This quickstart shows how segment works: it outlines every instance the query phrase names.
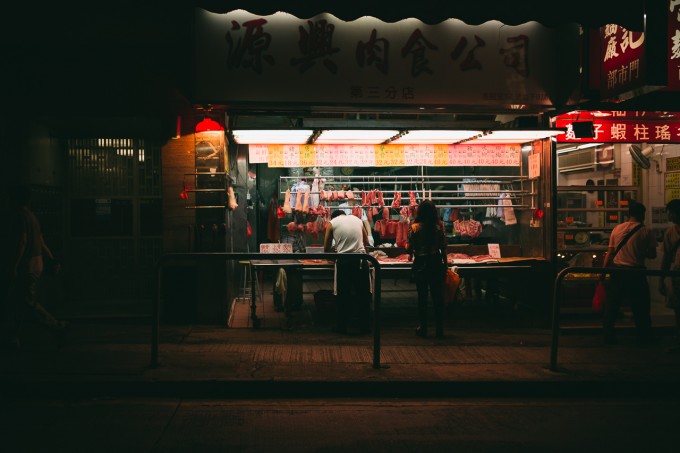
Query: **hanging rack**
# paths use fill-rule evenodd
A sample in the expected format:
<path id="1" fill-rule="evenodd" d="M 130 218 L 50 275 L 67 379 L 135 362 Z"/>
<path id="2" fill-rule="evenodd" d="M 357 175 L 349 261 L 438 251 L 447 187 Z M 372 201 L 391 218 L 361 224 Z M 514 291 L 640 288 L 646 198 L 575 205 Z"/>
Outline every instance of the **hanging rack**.
<path id="1" fill-rule="evenodd" d="M 500 176 L 496 175 L 487 177 L 481 176 L 460 175 L 454 176 L 430 176 L 423 173 L 415 175 L 337 175 L 324 177 L 326 188 L 333 187 L 338 189 L 344 184 L 349 186 L 352 191 L 356 188 L 363 191 L 371 189 L 378 189 L 388 198 L 393 200 L 396 193 L 414 192 L 419 201 L 428 196 L 431 190 L 433 202 L 437 208 L 455 208 L 464 209 L 493 208 L 498 207 L 498 201 L 501 193 L 507 193 L 513 201 L 513 208 L 533 208 L 533 201 L 537 194 L 534 187 L 529 190 L 524 189 L 524 183 L 530 180 L 527 176 Z M 282 196 L 291 186 L 291 182 L 300 180 L 300 176 L 280 176 L 280 192 Z M 480 189 L 475 188 L 464 190 L 461 184 L 499 184 L 498 190 Z M 525 203 L 525 197 L 530 197 L 531 203 Z M 320 191 L 310 191 L 310 194 L 320 194 Z M 365 206 L 353 204 L 365 208 L 377 206 L 375 205 Z M 326 205 L 334 202 L 325 200 Z M 343 198 L 337 202 L 348 201 Z M 428 187 L 438 187 L 432 190 Z"/>

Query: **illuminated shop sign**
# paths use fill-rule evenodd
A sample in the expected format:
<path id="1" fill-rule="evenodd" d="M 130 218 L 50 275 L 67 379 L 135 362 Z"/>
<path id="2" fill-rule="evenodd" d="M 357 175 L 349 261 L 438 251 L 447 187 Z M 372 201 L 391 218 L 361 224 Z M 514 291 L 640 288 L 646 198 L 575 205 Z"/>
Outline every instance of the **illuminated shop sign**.
<path id="1" fill-rule="evenodd" d="M 680 89 L 680 1 L 674 0 L 667 0 L 669 5 L 667 10 L 668 16 L 668 36 L 667 40 L 668 48 L 668 87 L 674 89 Z"/>
<path id="2" fill-rule="evenodd" d="M 600 80 L 602 96 L 606 98 L 632 91 L 645 85 L 645 33 L 630 31 L 615 24 L 609 24 L 600 29 L 601 63 Z"/>
<path id="3" fill-rule="evenodd" d="M 558 116 L 554 125 L 558 128 L 565 128 L 567 132 L 556 136 L 557 142 L 567 143 L 571 142 L 580 143 L 596 142 L 613 143 L 639 143 L 643 142 L 656 143 L 680 143 L 680 112 L 642 112 L 609 111 L 605 112 L 583 112 Z M 594 131 L 594 138 L 576 138 L 573 129 L 572 122 L 585 121 L 593 121 Z"/>
<path id="4" fill-rule="evenodd" d="M 492 20 L 480 25 L 469 25 L 457 19 L 450 19 L 431 26 L 413 18 L 389 24 L 373 17 L 362 17 L 347 23 L 328 13 L 302 19 L 283 12 L 261 17 L 240 9 L 219 15 L 199 8 L 196 15 L 196 92 L 199 100 L 227 102 L 312 102 L 378 104 L 414 104 L 418 105 L 465 104 L 495 106 L 502 104 L 541 107 L 553 105 L 552 98 L 560 98 L 578 86 L 578 26 L 570 24 L 550 29 L 534 21 L 514 26 Z M 557 67 L 575 69 L 574 86 L 557 85 Z M 574 46 L 557 46 L 558 42 L 573 42 Z M 557 52 L 560 47 L 573 50 Z"/>

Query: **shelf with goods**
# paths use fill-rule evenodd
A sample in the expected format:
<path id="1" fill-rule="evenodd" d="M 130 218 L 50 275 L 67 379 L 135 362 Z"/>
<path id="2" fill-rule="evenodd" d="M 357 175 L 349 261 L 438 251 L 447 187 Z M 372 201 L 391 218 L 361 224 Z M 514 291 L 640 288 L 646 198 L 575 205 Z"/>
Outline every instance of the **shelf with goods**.
<path id="1" fill-rule="evenodd" d="M 607 250 L 609 234 L 615 226 L 627 219 L 629 201 L 639 199 L 639 187 L 629 186 L 601 185 L 603 186 L 567 186 L 557 187 L 557 253 L 603 252 Z"/>

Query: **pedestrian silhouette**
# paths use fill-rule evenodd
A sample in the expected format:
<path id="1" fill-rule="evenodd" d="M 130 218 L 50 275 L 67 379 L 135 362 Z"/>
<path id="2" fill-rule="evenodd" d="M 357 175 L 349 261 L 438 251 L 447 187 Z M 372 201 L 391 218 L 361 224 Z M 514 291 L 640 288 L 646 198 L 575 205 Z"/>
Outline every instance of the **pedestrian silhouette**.
<path id="1" fill-rule="evenodd" d="M 65 335 L 66 324 L 52 316 L 35 298 L 36 285 L 43 272 L 44 266 L 44 257 L 55 263 L 54 256 L 44 240 L 39 221 L 29 207 L 30 197 L 30 188 L 26 186 L 12 186 L 7 189 L 9 215 L 2 217 L 8 220 L 5 247 L 6 262 L 4 266 L 5 276 L 4 304 L 2 328 L 2 347 L 15 349 L 20 347 L 19 332 L 23 319 L 27 317 L 45 326 L 54 336 L 58 346 L 62 345 Z"/>

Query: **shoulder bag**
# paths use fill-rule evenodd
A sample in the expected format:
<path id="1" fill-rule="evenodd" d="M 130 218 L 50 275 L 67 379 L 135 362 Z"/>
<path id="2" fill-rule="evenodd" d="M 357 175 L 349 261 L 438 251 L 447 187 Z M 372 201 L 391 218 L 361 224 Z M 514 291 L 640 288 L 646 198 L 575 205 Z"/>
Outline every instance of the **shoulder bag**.
<path id="1" fill-rule="evenodd" d="M 594 295 L 592 301 L 592 309 L 597 312 L 602 311 L 606 300 L 606 291 L 604 283 L 605 274 L 602 274 L 596 286 Z M 622 240 L 618 245 L 614 251 L 611 258 L 613 260 L 614 256 L 618 253 L 625 244 L 637 231 L 643 227 L 643 223 L 641 223 L 633 228 Z"/>

